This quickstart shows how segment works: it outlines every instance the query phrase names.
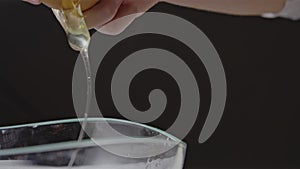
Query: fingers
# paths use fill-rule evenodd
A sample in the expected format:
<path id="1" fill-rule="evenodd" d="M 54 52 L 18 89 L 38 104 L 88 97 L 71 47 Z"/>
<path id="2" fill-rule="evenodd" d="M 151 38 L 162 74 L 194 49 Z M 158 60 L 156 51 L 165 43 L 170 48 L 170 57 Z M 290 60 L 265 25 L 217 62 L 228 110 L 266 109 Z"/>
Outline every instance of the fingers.
<path id="1" fill-rule="evenodd" d="M 119 9 L 119 10 L 114 19 L 108 23 L 102 26 L 103 25 L 96 27 L 97 30 L 102 33 L 111 35 L 115 35 L 119 34 L 125 30 L 134 20 L 143 14 L 153 6 L 160 1 L 156 0 L 127 0 L 125 4 L 124 2 Z"/>
<path id="2" fill-rule="evenodd" d="M 118 10 L 121 5 L 123 0 L 101 0 L 100 2 L 90 9 L 84 12 L 84 14 L 87 26 L 90 28 L 94 28 L 104 24 L 108 22 L 114 18 Z"/>
<path id="3" fill-rule="evenodd" d="M 111 35 L 115 35 L 119 34 L 125 30 L 137 17 L 141 16 L 144 12 L 138 12 L 138 10 L 132 6 L 130 5 L 122 5 L 119 10 L 114 19 L 108 23 L 104 25 L 100 25 L 94 28 L 98 31 L 105 34 Z"/>
<path id="4" fill-rule="evenodd" d="M 41 4 L 41 0 L 23 0 L 21 1 L 27 2 L 32 4 L 37 5 Z"/>

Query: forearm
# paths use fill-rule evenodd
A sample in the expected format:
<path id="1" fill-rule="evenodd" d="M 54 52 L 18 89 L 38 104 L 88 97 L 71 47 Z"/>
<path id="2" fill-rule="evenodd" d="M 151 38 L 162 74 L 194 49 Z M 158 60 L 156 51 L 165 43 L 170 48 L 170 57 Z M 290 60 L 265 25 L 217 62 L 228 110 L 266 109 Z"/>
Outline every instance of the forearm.
<path id="1" fill-rule="evenodd" d="M 203 10 L 214 12 L 229 14 L 238 15 L 260 15 L 264 13 L 276 13 L 280 11 L 284 6 L 285 2 L 285 0 L 162 0 L 165 2 L 181 6 Z"/>

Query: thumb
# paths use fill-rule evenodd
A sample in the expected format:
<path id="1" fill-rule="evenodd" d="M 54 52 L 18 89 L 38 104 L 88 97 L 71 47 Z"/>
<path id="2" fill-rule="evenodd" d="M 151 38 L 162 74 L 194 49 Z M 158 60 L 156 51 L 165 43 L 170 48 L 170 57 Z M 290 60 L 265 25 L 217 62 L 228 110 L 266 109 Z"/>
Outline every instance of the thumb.
<path id="1" fill-rule="evenodd" d="M 21 1 L 27 2 L 32 4 L 37 5 L 41 4 L 41 0 L 23 0 Z"/>

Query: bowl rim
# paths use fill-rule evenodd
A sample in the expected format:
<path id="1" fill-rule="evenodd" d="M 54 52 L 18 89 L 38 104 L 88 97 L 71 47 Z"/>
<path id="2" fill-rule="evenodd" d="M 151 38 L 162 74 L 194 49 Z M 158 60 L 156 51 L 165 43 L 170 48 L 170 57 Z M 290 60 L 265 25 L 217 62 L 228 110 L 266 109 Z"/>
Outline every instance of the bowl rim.
<path id="1" fill-rule="evenodd" d="M 146 128 L 156 132 L 172 140 L 181 147 L 185 149 L 187 147 L 186 143 L 174 136 L 166 132 L 156 128 L 147 125 L 125 120 L 110 118 L 72 118 L 74 119 L 53 120 L 51 121 L 39 122 L 24 124 L 8 126 L 0 127 L 0 131 L 14 129 L 31 127 L 35 128 L 41 126 L 60 124 L 77 123 L 84 122 L 86 119 L 88 123 L 95 122 L 100 122 L 119 123 L 123 124 L 134 125 Z M 84 148 L 96 146 L 99 140 L 98 139 L 96 144 L 95 141 L 91 139 L 86 139 L 79 141 L 77 140 L 46 144 L 15 148 L 3 149 L 2 150 L 0 146 L 0 157 L 3 156 L 38 153 L 47 152 L 60 151 L 74 149 Z M 106 140 L 104 139 L 100 141 L 103 145 L 112 145 L 117 144 L 117 140 L 115 143 L 111 140 Z"/>

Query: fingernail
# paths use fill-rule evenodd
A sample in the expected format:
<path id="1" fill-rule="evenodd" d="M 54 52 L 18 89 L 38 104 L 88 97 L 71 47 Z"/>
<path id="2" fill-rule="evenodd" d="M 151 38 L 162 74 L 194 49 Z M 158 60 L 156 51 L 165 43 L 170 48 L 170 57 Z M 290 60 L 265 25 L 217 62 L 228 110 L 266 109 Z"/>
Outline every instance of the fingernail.
<path id="1" fill-rule="evenodd" d="M 25 2 L 26 2 L 37 5 L 41 3 L 41 0 L 21 0 Z"/>

